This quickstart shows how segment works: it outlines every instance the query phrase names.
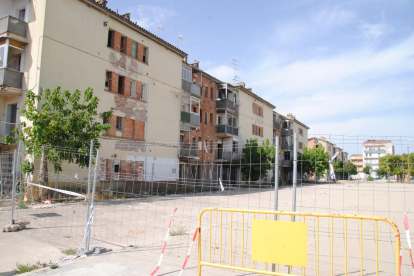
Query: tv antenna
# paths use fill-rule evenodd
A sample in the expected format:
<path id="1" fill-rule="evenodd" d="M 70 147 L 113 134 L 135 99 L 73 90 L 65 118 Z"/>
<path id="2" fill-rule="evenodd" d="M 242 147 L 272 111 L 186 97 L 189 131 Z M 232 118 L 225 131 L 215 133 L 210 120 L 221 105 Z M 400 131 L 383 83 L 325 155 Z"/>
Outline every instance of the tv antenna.
<path id="1" fill-rule="evenodd" d="M 163 24 L 157 26 L 157 37 L 158 35 L 159 30 L 162 31 L 164 31 L 163 27 L 162 29 L 162 25 Z"/>
<path id="2" fill-rule="evenodd" d="M 240 78 L 238 76 L 238 71 L 240 70 L 241 64 L 240 66 L 240 61 L 238 61 L 232 58 L 231 61 L 232 59 L 232 67 L 234 70 L 234 77 L 233 79 L 235 82 L 236 83 L 240 82 Z"/>
<path id="3" fill-rule="evenodd" d="M 178 35 L 177 38 L 177 48 L 179 47 L 179 43 L 180 39 L 182 42 L 184 39 L 183 40 L 183 35 L 181 34 L 182 35 Z"/>

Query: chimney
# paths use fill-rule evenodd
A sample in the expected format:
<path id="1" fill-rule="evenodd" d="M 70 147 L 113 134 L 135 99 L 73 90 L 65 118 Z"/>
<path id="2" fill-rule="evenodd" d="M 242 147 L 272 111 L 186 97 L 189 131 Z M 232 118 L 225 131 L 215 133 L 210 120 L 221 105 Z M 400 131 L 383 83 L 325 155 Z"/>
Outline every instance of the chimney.
<path id="1" fill-rule="evenodd" d="M 109 1 L 106 0 L 95 0 L 97 3 L 105 7 L 107 6 L 107 2 Z"/>
<path id="2" fill-rule="evenodd" d="M 120 15 L 125 19 L 129 21 L 130 21 L 131 13 L 127 13 L 123 15 Z"/>

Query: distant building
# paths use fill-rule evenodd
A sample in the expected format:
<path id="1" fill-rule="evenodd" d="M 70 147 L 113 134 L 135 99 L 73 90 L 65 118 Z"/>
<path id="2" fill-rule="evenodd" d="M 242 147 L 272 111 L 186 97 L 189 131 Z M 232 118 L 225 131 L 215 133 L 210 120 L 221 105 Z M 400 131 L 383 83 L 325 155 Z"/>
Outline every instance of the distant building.
<path id="1" fill-rule="evenodd" d="M 368 140 L 363 143 L 363 167 L 370 166 L 372 167 L 373 171 L 374 171 L 379 169 L 379 160 L 380 158 L 389 154 L 392 155 L 394 154 L 394 148 L 393 144 L 391 140 Z"/>
<path id="2" fill-rule="evenodd" d="M 357 171 L 358 173 L 362 173 L 363 171 L 363 155 L 361 154 L 354 154 L 350 156 L 350 161 L 357 166 Z"/>
<path id="3" fill-rule="evenodd" d="M 334 159 L 337 161 L 341 161 L 345 162 L 348 161 L 348 153 L 346 152 L 342 149 L 334 144 L 330 142 L 324 137 L 323 136 L 319 138 L 313 137 L 312 137 L 308 139 L 308 148 L 311 149 L 317 144 L 323 147 L 324 147 L 326 154 L 327 152 L 330 160 L 337 152 L 339 152 L 336 158 Z"/>

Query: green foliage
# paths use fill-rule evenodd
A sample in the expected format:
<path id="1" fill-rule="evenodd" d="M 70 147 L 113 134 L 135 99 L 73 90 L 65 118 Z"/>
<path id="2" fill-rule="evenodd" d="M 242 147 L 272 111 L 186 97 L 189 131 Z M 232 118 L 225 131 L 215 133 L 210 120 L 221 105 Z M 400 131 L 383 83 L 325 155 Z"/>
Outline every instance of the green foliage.
<path id="1" fill-rule="evenodd" d="M 346 162 L 344 166 L 345 172 L 349 175 L 354 175 L 358 174 L 357 167 L 354 163 L 350 162 Z"/>
<path id="2" fill-rule="evenodd" d="M 27 209 L 28 208 L 24 202 L 23 200 L 20 200 L 17 206 L 18 209 Z"/>
<path id="3" fill-rule="evenodd" d="M 28 160 L 24 160 L 26 161 L 22 162 L 21 167 L 22 172 L 29 174 L 33 174 L 34 170 L 34 164 L 28 161 Z"/>
<path id="4" fill-rule="evenodd" d="M 386 178 L 388 175 L 387 171 L 385 171 L 380 168 L 381 169 L 376 170 L 376 175 L 377 173 L 378 177 L 382 178 Z"/>
<path id="5" fill-rule="evenodd" d="M 17 274 L 21 274 L 35 270 L 46 266 L 46 264 L 42 264 L 39 262 L 38 262 L 34 264 L 26 263 L 28 264 L 20 264 L 18 261 L 16 264 L 16 269 L 12 270 Z"/>
<path id="6" fill-rule="evenodd" d="M 407 153 L 402 155 L 389 155 L 381 157 L 379 161 L 379 166 L 381 171 L 386 172 L 386 174 L 395 175 L 402 183 L 403 179 L 403 174 L 408 175 L 408 168 L 410 168 L 410 175 L 413 176 L 414 174 L 414 154 L 410 154 L 409 157 Z M 408 163 L 409 161 L 410 165 L 409 167 Z"/>
<path id="7" fill-rule="evenodd" d="M 272 163 L 274 162 L 275 158 L 275 147 L 270 144 L 269 140 L 263 141 L 260 147 L 257 139 L 251 139 L 246 141 L 245 147 L 243 150 L 243 154 L 241 162 L 242 164 L 241 170 L 242 178 L 245 181 L 251 180 L 252 181 L 256 181 L 262 178 L 267 176 L 268 172 L 272 167 Z"/>
<path id="8" fill-rule="evenodd" d="M 89 152 L 90 141 L 99 137 L 101 132 L 110 129 L 110 125 L 97 122 L 98 118 L 103 119 L 107 119 L 113 115 L 111 111 L 103 112 L 98 114 L 97 109 L 99 101 L 98 97 L 93 95 L 93 88 L 88 88 L 82 93 L 79 89 L 71 93 L 58 87 L 51 92 L 48 88 L 44 93 L 43 100 L 40 95 L 36 95 L 31 91 L 26 92 L 25 107 L 20 113 L 25 117 L 25 121 L 21 123 L 22 130 L 17 132 L 17 137 L 5 136 L 4 140 L 8 145 L 20 141 L 24 141 L 27 153 L 36 156 L 42 156 L 42 151 L 45 155 L 46 160 L 53 163 L 55 173 L 59 173 L 62 169 L 59 162 L 65 161 L 77 164 L 82 167 L 88 166 L 89 162 L 89 157 L 87 153 Z M 22 164 L 22 170 L 29 173 L 33 173 L 33 164 L 26 162 Z M 72 148 L 77 151 L 58 151 L 57 148 Z M 95 149 L 100 147 L 99 141 L 94 144 Z M 38 107 L 40 103 L 42 103 L 40 110 Z"/>
<path id="9" fill-rule="evenodd" d="M 59 265 L 54 263 L 55 264 L 50 264 L 50 269 L 55 269 L 59 268 Z"/>
<path id="10" fill-rule="evenodd" d="M 372 167 L 368 165 L 367 166 L 363 168 L 363 173 L 366 174 L 370 174 L 370 170 L 372 170 Z"/>
<path id="11" fill-rule="evenodd" d="M 313 148 L 309 149 L 306 147 L 303 148 L 302 154 L 298 154 L 298 165 L 301 170 L 309 176 L 314 176 L 315 172 L 319 175 L 325 174 L 329 167 L 329 156 L 325 151 L 323 147 L 319 146 L 317 149 Z M 314 155 L 316 150 L 316 156 Z"/>
<path id="12" fill-rule="evenodd" d="M 66 255 L 75 255 L 77 250 L 75 249 L 67 249 L 65 250 L 61 250 L 62 253 Z"/>

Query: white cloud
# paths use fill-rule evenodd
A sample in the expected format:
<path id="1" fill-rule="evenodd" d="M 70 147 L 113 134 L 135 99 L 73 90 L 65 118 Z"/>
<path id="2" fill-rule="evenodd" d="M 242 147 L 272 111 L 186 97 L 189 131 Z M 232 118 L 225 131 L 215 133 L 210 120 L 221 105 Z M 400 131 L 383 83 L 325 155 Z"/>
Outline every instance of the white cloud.
<path id="1" fill-rule="evenodd" d="M 206 72 L 222 81 L 231 82 L 234 76 L 234 70 L 228 66 L 222 65 L 214 67 L 213 67 L 209 69 L 205 70 Z"/>
<path id="2" fill-rule="evenodd" d="M 381 36 L 382 36 L 387 32 L 388 28 L 388 26 L 387 25 L 383 23 L 373 24 L 363 23 L 360 27 L 365 37 L 370 40 L 374 40 Z"/>
<path id="3" fill-rule="evenodd" d="M 149 5 L 139 5 L 135 7 L 135 12 L 132 13 L 132 21 L 137 22 L 137 24 L 144 28 L 149 30 L 154 29 L 159 25 L 169 18 L 175 15 L 175 13 L 173 10 L 161 7 Z"/>

